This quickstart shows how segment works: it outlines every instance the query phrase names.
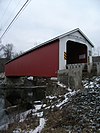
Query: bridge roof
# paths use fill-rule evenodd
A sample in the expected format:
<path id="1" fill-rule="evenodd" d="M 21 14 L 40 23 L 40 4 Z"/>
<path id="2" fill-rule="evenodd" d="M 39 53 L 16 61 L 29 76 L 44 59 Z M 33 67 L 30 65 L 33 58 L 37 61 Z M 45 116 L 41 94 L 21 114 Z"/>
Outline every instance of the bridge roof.
<path id="1" fill-rule="evenodd" d="M 91 46 L 92 47 L 94 47 L 93 43 L 89 40 L 85 34 L 78 28 L 75 29 L 68 32 L 58 36 L 45 42 L 38 45 L 32 48 L 18 56 L 11 60 L 6 63 L 7 64 L 16 59 L 29 53 L 35 50 L 48 44 L 52 42 L 60 39 L 64 37 L 74 33 L 75 32 L 79 32 L 87 41 Z"/>

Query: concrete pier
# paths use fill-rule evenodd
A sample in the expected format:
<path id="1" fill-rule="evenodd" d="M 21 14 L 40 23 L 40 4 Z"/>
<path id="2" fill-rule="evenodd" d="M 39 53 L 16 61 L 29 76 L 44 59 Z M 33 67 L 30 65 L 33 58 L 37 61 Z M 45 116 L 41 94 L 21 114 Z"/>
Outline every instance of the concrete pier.
<path id="1" fill-rule="evenodd" d="M 75 69 L 72 68 L 61 70 L 58 71 L 58 80 L 63 83 L 68 87 L 70 87 L 74 89 L 81 89 L 82 87 L 82 83 L 81 85 L 82 81 L 82 67 L 77 67 L 79 68 L 73 68 Z"/>

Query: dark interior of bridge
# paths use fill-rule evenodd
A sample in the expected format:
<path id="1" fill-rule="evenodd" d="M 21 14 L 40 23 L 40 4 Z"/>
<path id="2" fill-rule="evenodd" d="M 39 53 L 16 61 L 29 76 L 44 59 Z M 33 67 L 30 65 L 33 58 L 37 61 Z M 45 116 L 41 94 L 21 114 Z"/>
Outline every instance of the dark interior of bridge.
<path id="1" fill-rule="evenodd" d="M 87 46 L 84 44 L 83 44 L 76 42 L 72 41 L 68 41 L 67 44 L 67 64 L 74 64 L 83 63 L 87 63 Z"/>

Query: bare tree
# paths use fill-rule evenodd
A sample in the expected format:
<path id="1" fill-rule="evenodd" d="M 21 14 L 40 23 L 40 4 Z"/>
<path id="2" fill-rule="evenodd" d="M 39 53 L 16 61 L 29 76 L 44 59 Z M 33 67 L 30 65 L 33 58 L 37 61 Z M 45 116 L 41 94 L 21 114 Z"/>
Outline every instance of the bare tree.
<path id="1" fill-rule="evenodd" d="M 1 44 L 0 47 L 0 58 L 4 57 L 3 56 L 3 53 L 4 45 Z"/>
<path id="2" fill-rule="evenodd" d="M 1 44 L 0 47 L 0 51 L 5 47 Z"/>
<path id="3" fill-rule="evenodd" d="M 13 44 L 6 44 L 3 49 L 5 58 L 10 59 L 8 60 L 12 59 L 13 53 L 14 55 L 13 48 L 14 47 Z"/>
<path id="4" fill-rule="evenodd" d="M 14 53 L 12 58 L 15 58 L 19 56 L 24 52 L 20 51 L 18 54 L 18 52 Z"/>

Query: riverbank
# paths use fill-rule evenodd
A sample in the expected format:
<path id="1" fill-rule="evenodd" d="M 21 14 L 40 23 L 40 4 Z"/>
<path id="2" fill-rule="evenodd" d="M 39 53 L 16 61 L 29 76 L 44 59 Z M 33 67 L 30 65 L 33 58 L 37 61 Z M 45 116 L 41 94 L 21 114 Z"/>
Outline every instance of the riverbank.
<path id="1" fill-rule="evenodd" d="M 47 89 L 45 98 L 42 100 L 33 102 L 33 107 L 29 110 L 25 111 L 27 112 L 20 113 L 20 116 L 18 120 L 8 125 L 8 129 L 3 133 L 41 133 L 61 133 L 61 132 L 65 133 L 69 132 L 76 133 L 74 132 L 85 133 L 95 133 L 93 132 L 99 133 L 100 131 L 100 82 L 100 77 L 98 76 L 99 77 L 94 77 L 87 79 L 86 78 L 83 82 L 83 90 L 79 90 L 75 91 L 74 89 L 68 88 L 62 84 L 57 82 L 56 84 L 52 82 L 48 84 L 48 88 Z"/>

